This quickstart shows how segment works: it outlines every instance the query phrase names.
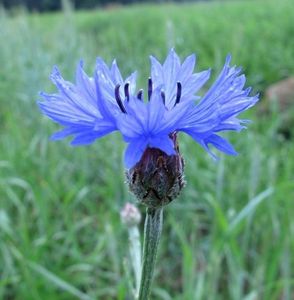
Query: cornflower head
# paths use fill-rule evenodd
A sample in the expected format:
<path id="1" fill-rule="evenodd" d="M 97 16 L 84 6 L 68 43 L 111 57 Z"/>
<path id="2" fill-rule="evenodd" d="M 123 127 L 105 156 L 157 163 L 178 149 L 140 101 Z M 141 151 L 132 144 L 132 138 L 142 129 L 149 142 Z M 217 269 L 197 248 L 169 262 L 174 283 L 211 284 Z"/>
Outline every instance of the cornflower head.
<path id="1" fill-rule="evenodd" d="M 58 140 L 73 134 L 72 145 L 83 145 L 92 143 L 97 139 L 118 130 L 127 144 L 124 159 L 130 189 L 140 201 L 150 207 L 157 207 L 169 203 L 178 195 L 184 184 L 183 177 L 183 160 L 180 154 L 177 139 L 178 132 L 183 132 L 187 134 L 205 149 L 212 157 L 217 158 L 211 150 L 211 146 L 228 155 L 236 155 L 237 153 L 231 144 L 218 134 L 223 131 L 240 131 L 245 128 L 247 120 L 237 119 L 238 114 L 252 107 L 258 100 L 258 95 L 250 96 L 251 88 L 244 88 L 246 78 L 242 73 L 240 67 L 230 66 L 231 56 L 227 56 L 223 68 L 210 88 L 200 97 L 198 92 L 208 80 L 210 76 L 210 69 L 197 73 L 193 73 L 196 59 L 194 55 L 188 56 L 182 64 L 175 50 L 171 49 L 163 65 L 151 55 L 151 75 L 147 82 L 147 92 L 141 89 L 136 91 L 136 72 L 124 80 L 114 60 L 110 69 L 101 58 L 97 59 L 93 78 L 84 73 L 82 61 L 77 67 L 75 84 L 64 80 L 56 66 L 51 75 L 51 79 L 58 89 L 58 93 L 52 94 L 40 93 L 44 100 L 38 103 L 42 112 L 54 121 L 62 125 L 64 129 L 54 134 L 51 139 Z"/>

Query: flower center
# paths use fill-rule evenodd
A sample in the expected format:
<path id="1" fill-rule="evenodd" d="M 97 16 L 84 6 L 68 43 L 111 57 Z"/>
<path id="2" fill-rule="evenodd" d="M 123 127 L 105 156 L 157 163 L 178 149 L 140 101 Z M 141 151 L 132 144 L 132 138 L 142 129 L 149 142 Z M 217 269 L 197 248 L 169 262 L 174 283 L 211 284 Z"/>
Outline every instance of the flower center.
<path id="1" fill-rule="evenodd" d="M 127 113 L 125 108 L 122 102 L 122 100 L 120 96 L 120 90 L 119 92 L 120 86 L 120 84 L 117 84 L 115 87 L 115 98 L 117 103 L 119 107 L 123 113 Z M 124 88 L 125 95 L 128 100 L 129 97 L 129 84 L 127 83 Z M 127 90 L 127 94 L 126 92 Z"/>
<path id="2" fill-rule="evenodd" d="M 127 112 L 123 104 L 123 102 L 120 95 L 120 84 L 115 85 L 115 98 L 118 105 L 121 111 L 126 114 Z M 177 82 L 176 94 L 174 106 L 175 106 L 180 102 L 182 93 L 182 84 L 179 82 Z M 153 89 L 153 83 L 151 78 L 149 78 L 148 81 L 148 92 L 147 90 L 148 97 L 148 101 L 150 101 L 152 95 Z M 127 82 L 124 86 L 124 92 L 125 98 L 128 102 L 130 98 L 129 86 L 129 82 Z M 143 101 L 143 89 L 140 89 L 137 94 L 137 99 Z M 164 90 L 161 90 L 161 96 L 164 106 L 166 101 L 166 96 Z"/>
<path id="3" fill-rule="evenodd" d="M 175 106 L 180 102 L 182 91 L 182 84 L 179 82 L 177 82 L 177 86 L 175 102 L 174 106 Z M 148 101 L 150 101 L 153 89 L 153 85 L 152 80 L 150 77 L 148 80 Z M 163 101 L 163 102 L 165 106 L 165 102 L 166 98 L 164 90 L 161 90 L 161 97 Z"/>
<path id="4" fill-rule="evenodd" d="M 182 86 L 180 82 L 177 82 L 177 87 L 176 98 L 174 106 L 175 106 L 180 102 L 182 91 Z"/>
<path id="5" fill-rule="evenodd" d="M 149 76 L 148 81 L 148 101 L 150 101 L 153 89 L 153 83 L 151 78 Z"/>

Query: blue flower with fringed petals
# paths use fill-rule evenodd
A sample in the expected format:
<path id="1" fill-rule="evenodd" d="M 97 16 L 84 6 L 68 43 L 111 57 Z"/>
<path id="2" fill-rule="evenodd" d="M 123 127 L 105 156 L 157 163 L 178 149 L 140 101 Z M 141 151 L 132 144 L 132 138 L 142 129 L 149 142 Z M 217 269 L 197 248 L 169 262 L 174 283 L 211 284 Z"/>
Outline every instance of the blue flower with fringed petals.
<path id="1" fill-rule="evenodd" d="M 245 128 L 246 120 L 237 119 L 237 115 L 253 106 L 258 100 L 258 95 L 250 96 L 250 88 L 244 88 L 246 80 L 239 67 L 230 66 L 231 57 L 227 56 L 224 66 L 216 80 L 202 97 L 196 95 L 210 77 L 210 70 L 194 73 L 195 61 L 195 55 L 188 56 L 182 64 L 177 54 L 172 49 L 162 66 L 157 59 L 151 56 L 151 76 L 148 80 L 147 94 L 142 90 L 136 91 L 136 73 L 131 74 L 127 79 L 123 79 L 115 61 L 110 68 L 105 64 L 101 58 L 97 58 L 94 76 L 90 77 L 84 72 L 82 61 L 77 67 L 75 84 L 65 81 L 55 66 L 51 75 L 51 79 L 58 89 L 58 93 L 54 94 L 40 93 L 44 100 L 39 103 L 41 111 L 50 118 L 65 128 L 54 134 L 51 139 L 58 140 L 73 134 L 72 145 L 83 145 L 92 143 L 98 138 L 117 130 L 122 134 L 124 141 L 128 144 L 125 154 L 125 166 L 130 169 L 139 161 L 147 147 L 157 148 L 169 155 L 176 155 L 171 134 L 181 132 L 188 134 L 208 152 L 214 157 L 216 157 L 209 147 L 210 144 L 220 151 L 230 155 L 237 155 L 232 145 L 225 139 L 218 134 L 223 131 L 239 131 Z"/>

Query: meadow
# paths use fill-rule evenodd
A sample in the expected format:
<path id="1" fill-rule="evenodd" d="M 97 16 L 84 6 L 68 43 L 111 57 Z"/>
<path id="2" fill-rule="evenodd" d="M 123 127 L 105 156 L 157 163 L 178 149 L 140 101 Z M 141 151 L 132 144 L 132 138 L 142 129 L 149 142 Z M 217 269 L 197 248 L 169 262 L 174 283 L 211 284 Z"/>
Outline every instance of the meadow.
<path id="1" fill-rule="evenodd" d="M 0 299 L 8 300 L 131 299 L 126 273 L 128 261 L 127 230 L 121 223 L 119 213 L 126 201 L 135 201 L 125 184 L 122 156 L 124 148 L 120 135 L 115 133 L 86 147 L 70 147 L 69 140 L 54 142 L 49 140 L 50 135 L 58 130 L 58 126 L 40 114 L 36 103 L 39 98 L 38 92 L 56 90 L 48 78 L 53 65 L 57 64 L 67 80 L 73 80 L 76 65 L 82 57 L 89 75 L 94 70 L 95 58 L 99 55 L 109 63 L 115 57 L 125 77 L 133 70 L 139 70 L 139 81 L 142 86 L 149 71 L 148 55 L 153 54 L 163 61 L 170 47 L 174 47 L 182 58 L 196 52 L 198 60 L 197 70 L 213 67 L 213 78 L 221 68 L 228 52 L 232 54 L 234 64 L 243 66 L 248 85 L 261 94 L 261 103 L 242 116 L 253 121 L 247 130 L 240 133 L 229 133 L 228 137 L 240 154 L 236 157 L 222 156 L 217 164 L 198 144 L 180 135 L 180 147 L 186 163 L 185 176 L 187 185 L 180 197 L 165 208 L 164 225 L 153 288 L 152 300 L 292 300 L 294 295 L 294 118 L 288 128 L 292 135 L 285 137 L 280 130 L 285 124 L 283 114 L 275 107 L 270 107 L 267 114 L 260 114 L 259 106 L 267 100 L 262 97 L 267 86 L 294 73 L 294 13 L 291 0 L 278 1 L 248 1 L 216 2 L 176 5 L 137 5 L 126 7 L 115 6 L 104 10 L 74 12 L 70 10 L 52 14 L 28 14 L 23 9 L 9 13 L 0 9 Z M 139 207 L 144 215 L 144 207 Z"/>

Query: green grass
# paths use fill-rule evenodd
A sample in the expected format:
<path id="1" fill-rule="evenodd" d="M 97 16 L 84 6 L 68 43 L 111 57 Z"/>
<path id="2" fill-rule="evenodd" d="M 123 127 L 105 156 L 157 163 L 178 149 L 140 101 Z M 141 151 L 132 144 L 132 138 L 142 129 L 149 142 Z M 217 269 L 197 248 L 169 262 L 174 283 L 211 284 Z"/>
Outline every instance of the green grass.
<path id="1" fill-rule="evenodd" d="M 216 71 L 220 70 L 227 52 L 232 53 L 234 64 L 243 65 L 249 84 L 262 93 L 269 84 L 294 73 L 294 35 L 292 1 L 283 1 L 257 1 L 154 6 L 143 5 L 107 10 L 63 14 L 29 15 L 21 12 L 12 17 L 1 11 L 0 16 L 0 264 L 0 299 L 35 300 L 59 299 L 131 299 L 125 274 L 124 263 L 127 253 L 127 232 L 120 222 L 119 212 L 125 202 L 133 199 L 125 187 L 122 157 L 124 146 L 118 133 L 100 140 L 88 147 L 73 148 L 68 145 L 68 141 L 50 142 L 47 137 L 59 128 L 39 113 L 36 103 L 39 90 L 54 91 L 48 79 L 52 66 L 58 64 L 66 78 L 73 79 L 75 66 L 80 58 L 84 58 L 87 70 L 92 73 L 96 55 L 103 56 L 109 63 L 115 56 L 125 76 L 133 69 L 140 70 L 139 82 L 143 85 L 149 69 L 148 55 L 153 54 L 163 59 L 172 45 L 182 57 L 196 51 L 201 69 L 213 66 Z M 184 136 L 180 136 L 182 152 L 185 158 L 187 186 L 180 198 L 165 209 L 163 236 L 161 242 L 152 299 L 217 300 L 293 299 L 294 291 L 294 231 L 294 141 L 282 139 L 277 130 L 284 118 L 275 112 L 261 118 L 256 107 L 245 116 L 254 120 L 247 132 L 228 134 L 240 154 L 237 158 L 222 156 L 219 163 L 214 163 L 200 147 Z"/>

